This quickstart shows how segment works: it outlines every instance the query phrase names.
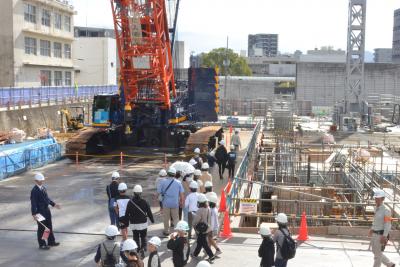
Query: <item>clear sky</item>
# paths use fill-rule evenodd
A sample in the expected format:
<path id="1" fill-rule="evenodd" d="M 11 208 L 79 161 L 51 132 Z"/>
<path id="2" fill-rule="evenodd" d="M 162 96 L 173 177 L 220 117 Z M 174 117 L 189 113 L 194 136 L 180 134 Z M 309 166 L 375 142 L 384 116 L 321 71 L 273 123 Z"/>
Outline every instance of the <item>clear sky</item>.
<path id="1" fill-rule="evenodd" d="M 192 50 L 196 53 L 205 52 L 218 47 L 226 46 L 226 35 L 230 40 L 230 47 L 236 51 L 247 50 L 247 34 L 262 33 L 279 33 L 279 49 L 282 53 L 293 52 L 298 49 L 304 51 L 327 45 L 346 50 L 348 10 L 348 0 L 181 0 L 181 6 L 178 21 L 178 39 L 185 41 L 186 57 Z M 367 0 L 367 17 L 366 50 L 371 51 L 375 48 L 392 48 L 393 14 L 394 10 L 400 7 L 400 0 Z M 71 0 L 78 14 L 75 18 L 75 25 L 113 28 L 112 19 L 109 0 Z"/>

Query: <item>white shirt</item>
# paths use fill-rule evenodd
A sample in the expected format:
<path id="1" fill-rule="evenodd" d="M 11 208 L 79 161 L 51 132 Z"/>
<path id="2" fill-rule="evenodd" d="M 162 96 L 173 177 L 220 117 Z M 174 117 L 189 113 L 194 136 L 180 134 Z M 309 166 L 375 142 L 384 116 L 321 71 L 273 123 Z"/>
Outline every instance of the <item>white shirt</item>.
<path id="1" fill-rule="evenodd" d="M 218 209 L 216 207 L 211 209 L 211 229 L 214 231 L 218 231 L 219 227 L 218 216 Z"/>
<path id="2" fill-rule="evenodd" d="M 189 212 L 195 212 L 199 209 L 198 208 L 197 204 L 198 196 L 197 192 L 192 192 L 186 197 L 185 202 L 185 208 L 188 209 Z"/>
<path id="3" fill-rule="evenodd" d="M 123 199 L 117 199 L 116 203 L 117 207 L 118 205 L 119 217 L 121 217 L 125 216 L 127 205 L 130 200 L 129 198 Z"/>

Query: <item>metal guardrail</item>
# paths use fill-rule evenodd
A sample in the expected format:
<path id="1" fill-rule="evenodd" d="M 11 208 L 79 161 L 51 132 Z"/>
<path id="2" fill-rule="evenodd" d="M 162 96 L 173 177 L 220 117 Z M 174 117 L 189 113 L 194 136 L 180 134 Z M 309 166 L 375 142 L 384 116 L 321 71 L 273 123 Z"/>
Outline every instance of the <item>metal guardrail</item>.
<path id="1" fill-rule="evenodd" d="M 247 175 L 254 152 L 256 148 L 258 135 L 259 135 L 262 123 L 258 122 L 254 129 L 250 142 L 248 146 L 245 154 L 237 170 L 234 178 L 228 192 L 226 192 L 227 196 L 227 205 L 229 213 L 233 213 L 235 208 L 236 201 L 233 200 L 240 197 L 241 188 L 243 184 L 243 180 L 247 178 Z"/>
<path id="2" fill-rule="evenodd" d="M 56 87 L 41 87 L 19 88 L 10 87 L 4 88 L 0 88 L 0 108 L 13 108 L 27 106 L 46 104 L 48 105 L 66 102 L 74 102 L 79 100 L 91 98 L 95 95 L 100 94 L 115 93 L 118 91 L 118 87 L 113 85 L 106 86 L 85 86 L 73 87 L 75 86 L 67 87 L 62 86 Z"/>

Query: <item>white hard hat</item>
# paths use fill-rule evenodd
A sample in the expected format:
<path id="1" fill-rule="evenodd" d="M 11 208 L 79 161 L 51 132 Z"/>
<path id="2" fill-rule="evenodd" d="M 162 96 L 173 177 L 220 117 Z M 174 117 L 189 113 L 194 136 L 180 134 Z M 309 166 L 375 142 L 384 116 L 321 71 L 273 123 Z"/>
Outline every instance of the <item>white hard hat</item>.
<path id="1" fill-rule="evenodd" d="M 165 169 L 161 169 L 163 170 L 160 170 L 159 175 L 160 177 L 164 177 L 167 176 L 167 173 Z"/>
<path id="2" fill-rule="evenodd" d="M 225 145 L 225 140 L 222 140 L 218 143 L 221 145 Z"/>
<path id="3" fill-rule="evenodd" d="M 160 247 L 161 245 L 161 239 L 159 237 L 155 236 L 153 237 L 147 242 L 157 247 Z"/>
<path id="4" fill-rule="evenodd" d="M 114 225 L 109 225 L 105 230 L 105 235 L 109 237 L 113 237 L 118 235 L 119 233 L 118 228 Z"/>
<path id="5" fill-rule="evenodd" d="M 190 159 L 189 163 L 193 166 L 197 164 L 196 160 L 192 159 Z"/>
<path id="6" fill-rule="evenodd" d="M 196 266 L 197 267 L 211 267 L 210 263 L 208 261 L 202 260 L 204 261 L 200 261 Z"/>
<path id="7" fill-rule="evenodd" d="M 136 250 L 138 247 L 135 241 L 131 239 L 126 239 L 128 240 L 125 240 L 122 247 L 122 251 L 129 251 Z"/>
<path id="8" fill-rule="evenodd" d="M 236 146 L 232 145 L 230 147 L 231 150 L 235 149 L 235 147 Z"/>
<path id="9" fill-rule="evenodd" d="M 120 178 L 120 176 L 119 172 L 115 171 L 114 171 L 111 176 L 113 180 L 116 179 Z"/>
<path id="10" fill-rule="evenodd" d="M 260 226 L 259 233 L 260 234 L 263 236 L 266 236 L 271 235 L 271 231 L 267 224 L 266 223 L 262 223 Z"/>
<path id="11" fill-rule="evenodd" d="M 194 151 L 194 153 L 199 154 L 200 154 L 200 148 L 195 148 Z"/>
<path id="12" fill-rule="evenodd" d="M 187 222 L 182 220 L 178 222 L 175 228 L 175 230 L 186 231 L 190 230 L 189 229 L 189 226 Z"/>
<path id="13" fill-rule="evenodd" d="M 204 170 L 208 170 L 209 168 L 209 164 L 206 162 L 202 164 L 201 169 Z"/>
<path id="14" fill-rule="evenodd" d="M 176 169 L 173 167 L 169 167 L 168 172 L 169 175 L 176 175 Z"/>
<path id="15" fill-rule="evenodd" d="M 197 182 L 196 181 L 192 181 L 189 186 L 189 188 L 194 189 L 198 189 L 198 187 L 199 187 Z"/>
<path id="16" fill-rule="evenodd" d="M 385 193 L 382 189 L 376 188 L 373 189 L 374 193 L 374 198 L 383 198 L 385 197 Z"/>
<path id="17" fill-rule="evenodd" d="M 214 192 L 209 192 L 205 194 L 207 195 L 206 196 L 209 202 L 217 204 L 218 200 L 218 197 L 216 193 Z"/>
<path id="18" fill-rule="evenodd" d="M 196 200 L 200 203 L 204 203 L 208 201 L 208 200 L 205 194 L 198 194 L 198 199 Z"/>
<path id="19" fill-rule="evenodd" d="M 142 193 L 143 191 L 142 186 L 140 185 L 135 185 L 133 189 L 133 193 Z"/>
<path id="20" fill-rule="evenodd" d="M 118 186 L 118 191 L 124 191 L 128 189 L 127 185 L 125 184 L 127 183 L 120 183 Z"/>
<path id="21" fill-rule="evenodd" d="M 34 175 L 34 180 L 39 181 L 44 181 L 45 179 L 44 175 L 41 173 L 39 172 Z"/>
<path id="22" fill-rule="evenodd" d="M 286 224 L 288 221 L 287 215 L 284 213 L 280 213 L 275 217 L 277 218 L 275 218 L 278 223 Z"/>
<path id="23" fill-rule="evenodd" d="M 206 181 L 204 185 L 204 187 L 207 187 L 205 188 L 209 187 L 213 187 L 213 185 L 211 181 Z"/>
<path id="24" fill-rule="evenodd" d="M 202 174 L 200 170 L 198 169 L 194 170 L 194 173 L 192 173 L 196 176 L 201 176 Z"/>

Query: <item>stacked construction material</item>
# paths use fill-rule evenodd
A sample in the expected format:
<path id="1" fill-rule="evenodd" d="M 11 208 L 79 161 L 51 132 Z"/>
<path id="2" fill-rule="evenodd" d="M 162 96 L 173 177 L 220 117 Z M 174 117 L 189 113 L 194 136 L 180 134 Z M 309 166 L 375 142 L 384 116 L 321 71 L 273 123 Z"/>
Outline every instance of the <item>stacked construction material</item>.
<path id="1" fill-rule="evenodd" d="M 218 120 L 219 106 L 219 85 L 218 68 L 189 68 L 189 104 L 194 106 L 194 110 L 195 116 L 195 120 L 201 122 L 210 122 Z"/>

